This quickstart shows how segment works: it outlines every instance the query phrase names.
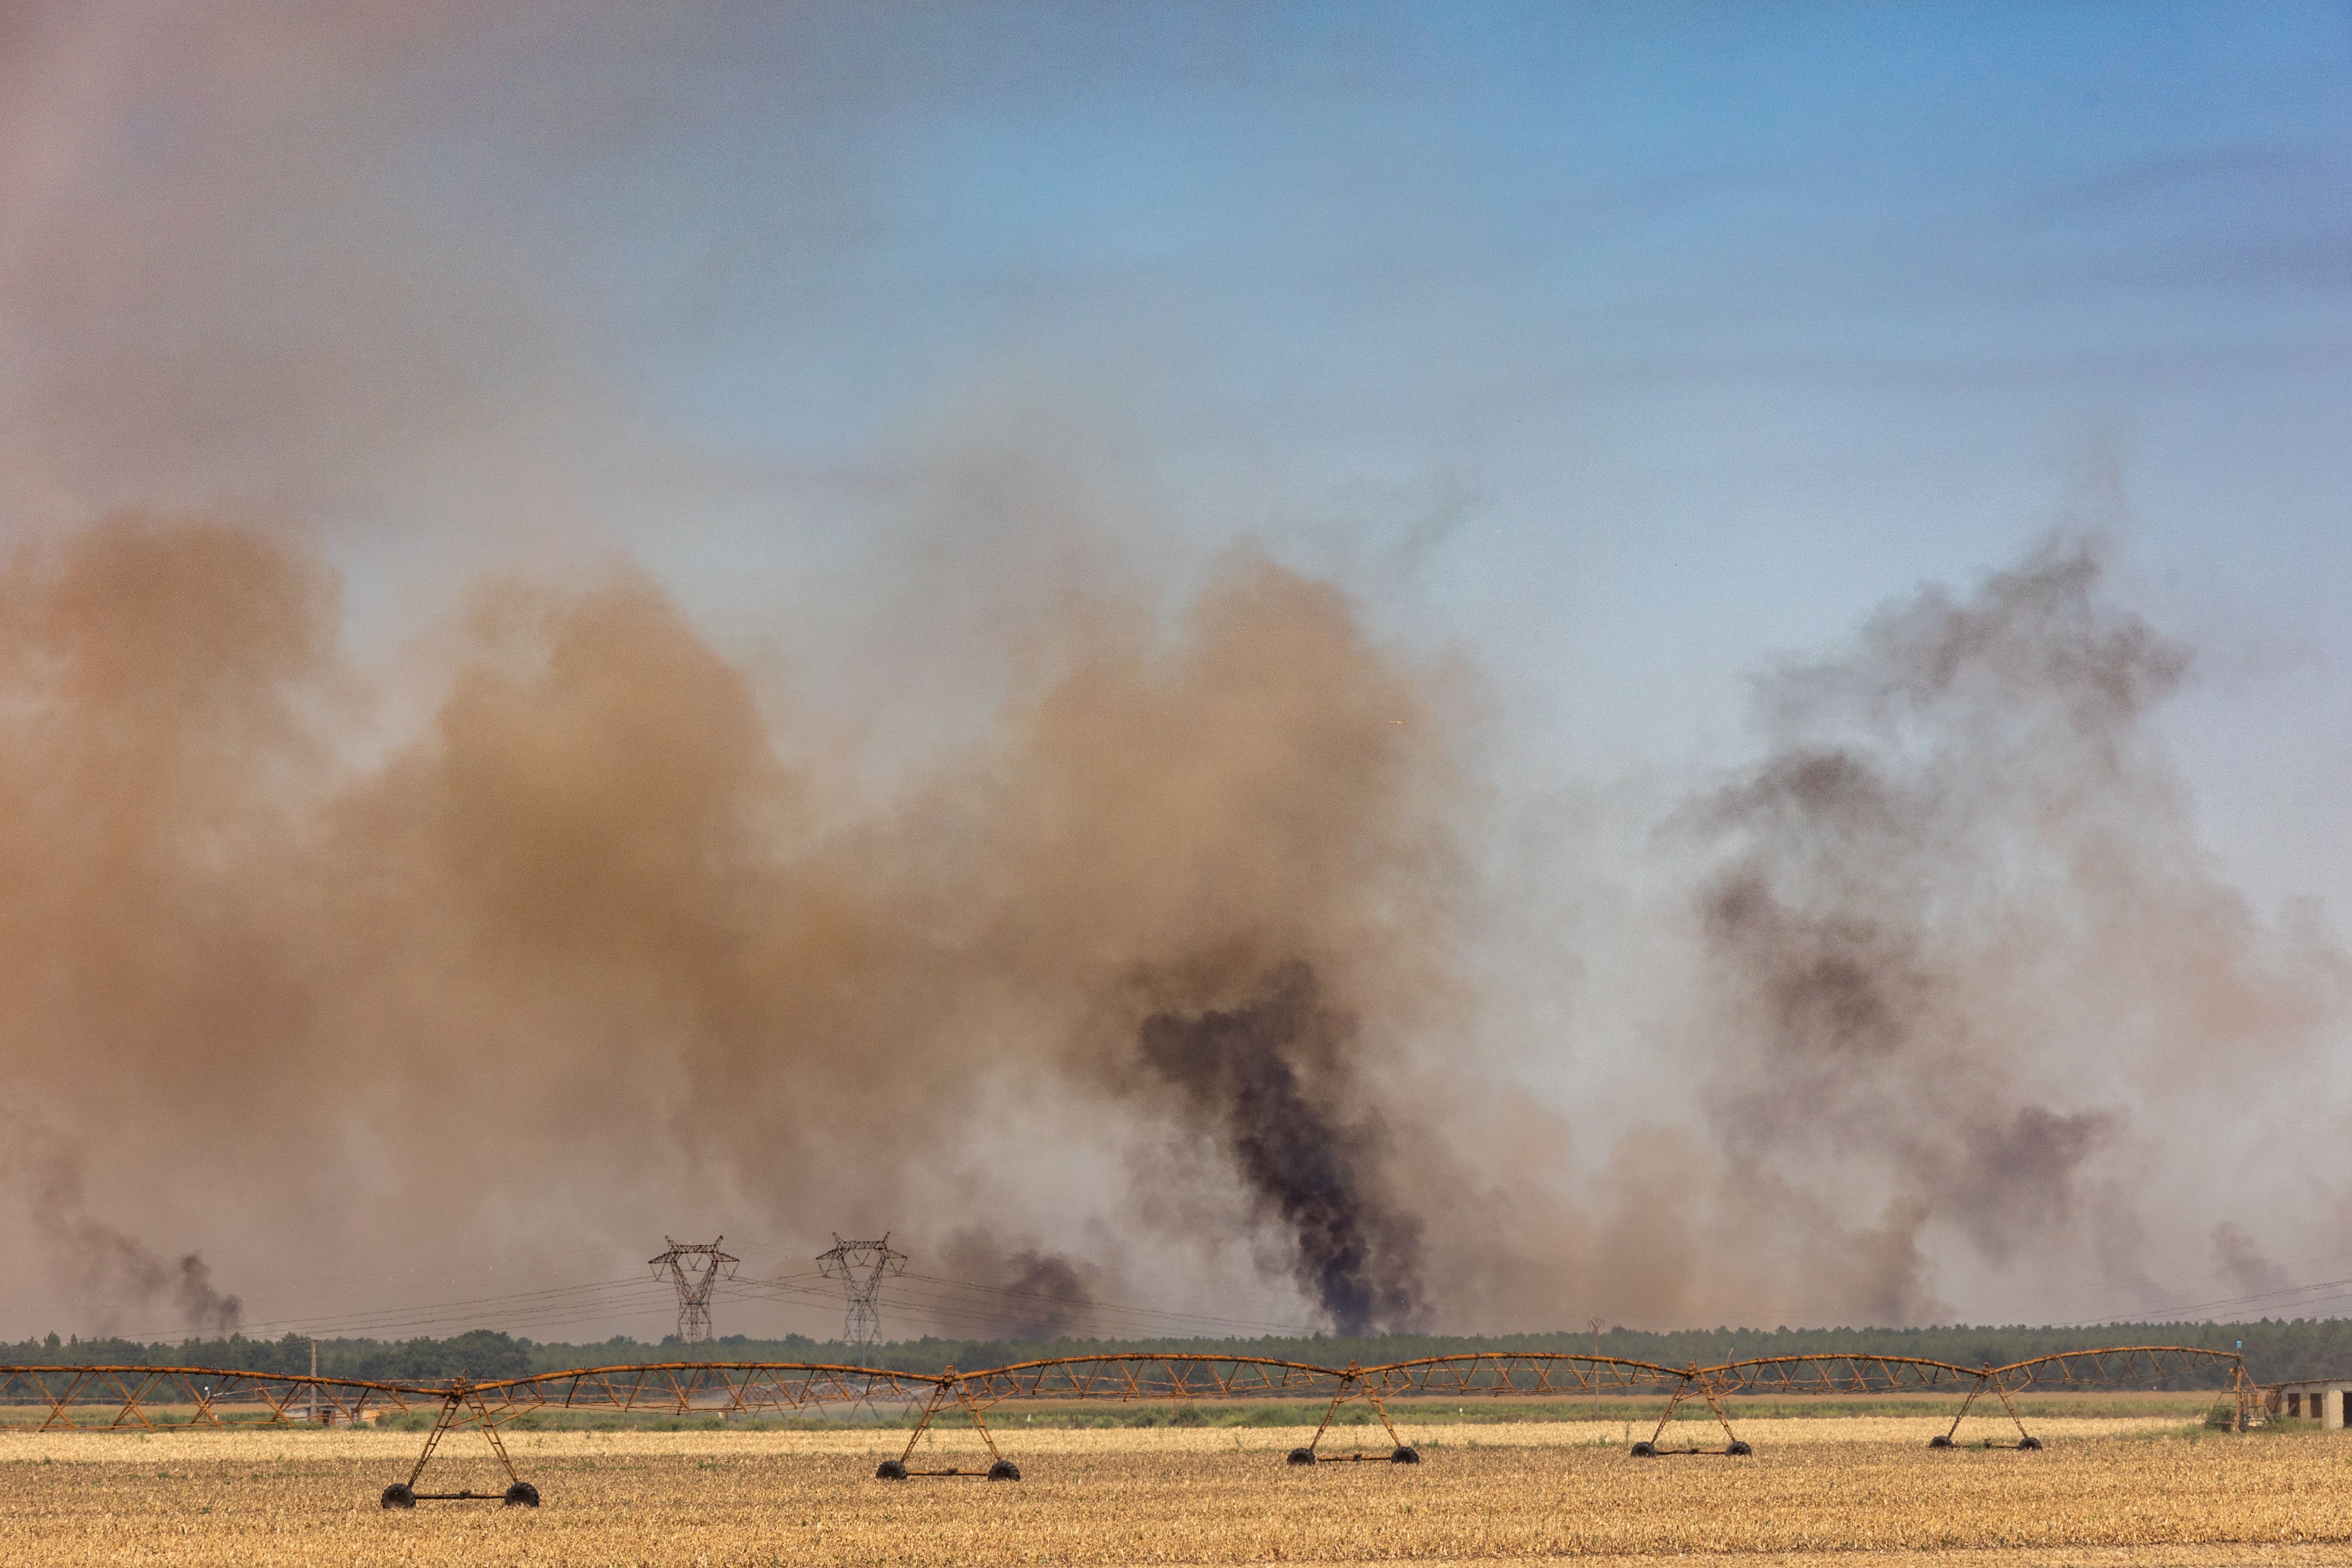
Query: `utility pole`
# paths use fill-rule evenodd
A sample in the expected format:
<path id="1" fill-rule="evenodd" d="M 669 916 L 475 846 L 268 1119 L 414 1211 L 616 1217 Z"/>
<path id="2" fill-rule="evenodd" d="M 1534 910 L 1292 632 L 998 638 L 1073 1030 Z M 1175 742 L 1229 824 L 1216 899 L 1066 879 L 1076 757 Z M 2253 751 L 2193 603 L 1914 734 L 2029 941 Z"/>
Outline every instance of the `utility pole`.
<path id="1" fill-rule="evenodd" d="M 1600 1375 L 1598 1359 L 1601 1355 L 1601 1335 L 1609 1325 L 1603 1318 L 1596 1315 L 1590 1318 L 1589 1321 L 1593 1334 L 1595 1346 L 1594 1354 L 1596 1360 L 1592 1373 L 1592 1385 L 1594 1415 L 1596 1420 L 1600 1419 L 1599 1379 Z"/>
<path id="2" fill-rule="evenodd" d="M 680 1244 L 666 1237 L 668 1250 L 648 1261 L 656 1278 L 667 1277 L 675 1285 L 678 1299 L 677 1336 L 682 1345 L 706 1343 L 712 1338 L 709 1304 L 715 1285 L 720 1279 L 732 1279 L 740 1259 L 719 1249 L 723 1236 L 708 1244 Z"/>
<path id="3" fill-rule="evenodd" d="M 318 1385 L 314 1380 L 309 1387 L 309 1419 L 315 1426 L 320 1418 Z M 310 1376 L 315 1380 L 318 1374 L 318 1348 L 316 1340 L 313 1336 L 310 1341 Z"/>
<path id="4" fill-rule="evenodd" d="M 887 1232 L 878 1240 L 845 1240 L 835 1234 L 835 1247 L 817 1258 L 823 1277 L 843 1280 L 847 1302 L 843 1342 L 853 1348 L 871 1347 L 880 1342 L 878 1299 L 882 1279 L 904 1273 L 908 1257 L 889 1247 Z"/>

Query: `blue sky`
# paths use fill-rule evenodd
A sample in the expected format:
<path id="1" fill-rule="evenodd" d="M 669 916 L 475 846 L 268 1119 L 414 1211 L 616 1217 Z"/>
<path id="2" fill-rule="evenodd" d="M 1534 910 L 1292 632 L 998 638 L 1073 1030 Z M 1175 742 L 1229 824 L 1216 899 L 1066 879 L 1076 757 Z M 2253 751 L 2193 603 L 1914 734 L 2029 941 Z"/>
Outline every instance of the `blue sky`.
<path id="1" fill-rule="evenodd" d="M 1253 422 L 1273 408 L 1336 446 L 1472 440 L 1592 389 L 1658 383 L 1937 384 L 2211 375 L 2255 360 L 2284 374 L 2327 363 L 2342 331 L 2346 20 L 2340 10 L 1931 7 L 1565 10 L 1175 9 L 1196 26 L 1133 26 L 1134 13 L 1024 9 L 969 30 L 898 23 L 913 80 L 866 101 L 804 103 L 758 80 L 803 42 L 793 26 L 677 79 L 673 99 L 716 97 L 702 117 L 650 133 L 621 164 L 577 169 L 573 262 L 620 317 L 646 321 L 674 372 L 661 402 L 681 424 L 748 449 L 787 452 L 865 435 L 1008 349 L 1086 362 L 1181 321 L 1205 403 Z M 852 79 L 892 68 L 853 57 Z M 969 40 L 969 72 L 941 68 Z"/>
<path id="2" fill-rule="evenodd" d="M 589 311 L 642 366 L 652 416 L 731 460 L 820 474 L 1010 404 L 1097 438 L 1196 544 L 1250 531 L 1311 560 L 1345 557 L 1408 636 L 1466 639 L 1506 692 L 1536 776 L 1626 753 L 1673 758 L 1735 738 L 1743 679 L 1770 651 L 1818 643 L 1922 580 L 1971 580 L 2067 518 L 2110 528 L 2151 612 L 2208 646 L 2208 685 L 2183 708 L 2187 753 L 2229 840 L 2268 884 L 2294 862 L 2347 893 L 2335 868 L 2277 843 L 2264 791 L 2343 766 L 2352 411 L 2352 15 L 2340 6 L 1347 7 L 929 10 L 867 26 L 789 20 L 672 40 L 656 101 L 684 118 L 570 167 L 542 215 Z M 684 591 L 709 553 L 795 552 L 756 488 L 676 567 Z"/>

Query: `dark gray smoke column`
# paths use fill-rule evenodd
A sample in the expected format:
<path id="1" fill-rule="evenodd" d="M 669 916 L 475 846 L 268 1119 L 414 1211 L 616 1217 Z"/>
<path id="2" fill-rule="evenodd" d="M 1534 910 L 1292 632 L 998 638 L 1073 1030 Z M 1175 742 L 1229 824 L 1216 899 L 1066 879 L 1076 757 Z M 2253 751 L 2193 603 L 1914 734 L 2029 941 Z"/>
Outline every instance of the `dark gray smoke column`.
<path id="1" fill-rule="evenodd" d="M 12 1194 L 26 1201 L 37 1233 L 51 1251 L 62 1276 L 82 1298 L 83 1321 L 104 1332 L 156 1333 L 167 1310 L 176 1325 L 195 1333 L 225 1337 L 240 1330 L 245 1307 L 239 1297 L 215 1289 L 210 1266 L 199 1252 L 185 1253 L 173 1261 L 89 1211 L 82 1157 L 78 1149 L 45 1129 L 0 1115 L 0 1175 Z"/>
<path id="2" fill-rule="evenodd" d="M 1296 1273 L 1345 1335 L 1408 1326 L 1420 1315 L 1418 1225 L 1388 1206 L 1375 1190 L 1381 1142 L 1376 1123 L 1343 1121 L 1332 1100 L 1344 1083 L 1354 1021 L 1319 1004 L 1318 987 L 1309 965 L 1291 962 L 1266 977 L 1258 998 L 1232 1010 L 1153 1014 L 1140 1026 L 1143 1058 L 1162 1079 L 1183 1092 L 1187 1109 L 1229 1154 L 1263 1212 L 1276 1216 L 1296 1240 Z"/>
<path id="3" fill-rule="evenodd" d="M 2127 1237 L 2135 1223 L 2123 1187 L 2101 1180 L 2097 1162 L 2129 1128 L 2122 1087 L 2159 1091 L 2178 1061 L 2222 1059 L 2220 1041 L 2179 1044 L 2200 987 L 2218 994 L 2263 965 L 2224 939 L 2245 926 L 2225 892 L 2202 880 L 2179 795 L 2147 719 L 2181 679 L 2187 654 L 2104 595 L 2095 552 L 2061 542 L 1958 599 L 1933 589 L 1879 616 L 1848 652 L 1818 663 L 1785 665 L 1759 687 L 1769 754 L 1702 812 L 1721 856 L 1697 902 L 1726 1011 L 1708 1111 L 1763 1226 L 1815 1239 L 1824 1259 L 1806 1281 L 1826 1300 L 1895 1322 L 1938 1316 L 1921 1237 L 1930 1223 L 1959 1236 L 1985 1264 L 2065 1256 L 2086 1203 L 2105 1205 L 2094 1233 Z M 1884 1205 L 1874 1223 L 1853 1211 L 1865 1201 Z"/>

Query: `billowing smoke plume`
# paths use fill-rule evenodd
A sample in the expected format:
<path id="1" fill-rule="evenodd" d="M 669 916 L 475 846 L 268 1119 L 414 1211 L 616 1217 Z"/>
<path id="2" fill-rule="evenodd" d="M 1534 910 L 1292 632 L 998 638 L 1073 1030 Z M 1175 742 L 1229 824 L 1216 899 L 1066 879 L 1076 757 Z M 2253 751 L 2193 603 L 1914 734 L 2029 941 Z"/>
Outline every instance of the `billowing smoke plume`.
<path id="1" fill-rule="evenodd" d="M 169 1287 L 169 1296 L 189 1327 L 221 1338 L 236 1331 L 243 1320 L 243 1303 L 237 1296 L 222 1294 L 213 1288 L 210 1268 L 198 1254 L 184 1254 L 177 1261 Z"/>
<path id="2" fill-rule="evenodd" d="M 938 1248 L 937 1269 L 954 1284 L 940 1287 L 957 1295 L 971 1324 L 982 1331 L 1011 1340 L 1049 1342 L 1059 1339 L 1115 1336 L 1127 1325 L 1115 1315 L 1108 1319 L 1095 1310 L 1102 1270 L 1091 1261 L 1023 1245 L 1007 1250 L 980 1226 L 970 1226 L 948 1236 Z"/>
<path id="3" fill-rule="evenodd" d="M 1839 1294 L 1895 1321 L 1938 1316 L 1921 1242 L 1934 1232 L 1958 1236 L 1980 1266 L 2137 1241 L 2142 1212 L 2100 1160 L 2126 1151 L 2137 1118 L 2175 1094 L 2217 1084 L 2249 1059 L 2283 1059 L 2316 1013 L 2308 980 L 2265 949 L 2242 909 L 2184 852 L 2191 835 L 2147 718 L 2184 675 L 2186 652 L 2105 601 L 2094 552 L 2054 544 L 1962 602 L 1933 591 L 1875 619 L 1849 658 L 1778 669 L 1760 687 L 1769 755 L 1697 813 L 1720 853 L 1697 900 L 1706 951 L 1720 998 L 1707 1112 L 1730 1166 L 1745 1174 L 1735 1206 L 1767 1232 L 1814 1237 Z"/>
<path id="4" fill-rule="evenodd" d="M 83 1321 L 99 1331 L 153 1334 L 168 1326 L 199 1335 L 219 1337 L 237 1331 L 243 1321 L 243 1302 L 215 1289 L 210 1267 L 198 1253 L 184 1254 L 173 1262 L 89 1213 L 81 1161 L 72 1151 L 28 1128 L 12 1127 L 12 1149 L 6 1163 L 12 1183 L 23 1194 L 58 1277 L 79 1294 Z"/>
<path id="5" fill-rule="evenodd" d="M 1011 1306 L 1011 1336 L 1048 1342 L 1066 1336 L 1084 1321 L 1090 1303 L 1080 1268 L 1066 1258 L 1026 1249 L 1012 1256 L 999 1288 Z"/>
<path id="6" fill-rule="evenodd" d="M 2147 717 L 2184 658 L 2102 595 L 2095 556 L 2054 548 L 1962 601 L 1932 593 L 1876 620 L 1849 656 L 1776 672 L 1762 686 L 1769 753 L 1679 818 L 1706 857 L 1694 906 L 1696 1012 L 1654 1098 L 1696 1105 L 1706 1141 L 1593 1107 L 1577 1131 L 1609 1163 L 1580 1193 L 1557 1159 L 1569 1133 L 1498 1087 L 1456 1046 L 1480 1016 L 1464 974 L 1464 789 L 1441 677 L 1377 646 L 1342 593 L 1250 555 L 1232 557 L 1172 617 L 1087 616 L 977 745 L 862 816 L 815 804 L 845 793 L 665 595 L 625 570 L 574 590 L 488 583 L 432 656 L 427 721 L 388 743 L 352 743 L 367 682 L 339 647 L 335 575 L 317 556 L 247 529 L 126 516 L 72 532 L 0 570 L 0 1000 L 13 1022 L 12 1082 L 65 1130 L 187 1177 L 158 1189 L 198 1208 L 268 1192 L 272 1226 L 352 1248 L 430 1245 L 453 1223 L 509 1246 L 557 1214 L 592 1236 L 654 1234 L 707 1193 L 790 1194 L 811 1226 L 1052 1233 L 981 1279 L 1036 1300 L 992 1315 L 1041 1336 L 1078 1325 L 1067 1303 L 1120 1300 L 1119 1258 L 1167 1254 L 1229 1280 L 1259 1268 L 1339 1330 L 1553 1319 L 1579 1296 L 1626 1321 L 1776 1310 L 1896 1321 L 1938 1317 L 1972 1270 L 2140 1289 L 2150 1216 L 2146 1136 L 2226 1109 L 2250 1060 L 2293 1061 L 2334 1007 L 2328 955 L 2264 932 L 2201 863 Z M 237 1316 L 194 1259 L 179 1269 L 24 1187 L 63 1278 L 102 1258 L 103 1293 L 215 1329 Z M 1074 1220 L 1120 1239 L 1064 1279 Z M 2253 1281 L 2252 1254 L 2217 1244 L 2222 1270 Z M 299 1129 L 289 1140 L 223 1136 L 243 1125 Z M 625 1173 L 582 1152 L 643 1149 Z"/>
<path id="7" fill-rule="evenodd" d="M 2226 1221 L 2216 1226 L 2212 1236 L 2213 1276 L 2220 1284 L 2241 1297 L 2228 1305 L 2250 1310 L 2245 1315 L 2269 1315 L 2268 1306 L 2260 1298 L 2282 1295 L 2294 1283 L 2289 1271 L 2265 1255 L 2249 1234 L 2236 1223 Z"/>
<path id="8" fill-rule="evenodd" d="M 1140 1068 L 1164 1082 L 1143 1122 L 1206 1131 L 1220 1161 L 1131 1170 L 1154 1193 L 1192 1194 L 1159 1223 L 1176 1241 L 1293 1259 L 1336 1323 L 1399 1320 L 1416 1298 L 1410 1222 L 1377 1205 L 1392 1159 L 1353 1058 L 1398 1053 L 1444 990 L 1418 889 L 1444 868 L 1445 740 L 1427 721 L 1423 679 L 1371 643 L 1342 595 L 1255 558 L 1234 558 L 1166 635 L 1139 628 L 1087 643 L 937 788 L 842 826 L 814 822 L 810 773 L 788 765 L 750 688 L 660 594 L 629 573 L 571 594 L 496 583 L 478 592 L 425 731 L 354 763 L 338 732 L 358 678 L 337 649 L 334 575 L 309 553 L 233 526 L 122 517 L 72 533 L 0 571 L 0 997 L 19 1025 L 16 1082 L 85 1130 L 119 1116 L 118 1138 L 214 1190 L 273 1190 L 319 1234 L 430 1234 L 427 1215 L 652 1208 L 634 1173 L 599 1177 L 582 1150 L 643 1146 L 660 1181 L 793 1193 L 814 1215 L 887 1229 L 912 1210 L 952 1221 L 985 1212 L 944 1165 L 973 1095 L 1015 1083 L 1108 1129 L 1130 1119 L 1103 1100 Z M 1310 952 L 1262 1007 L 1152 1021 L 1137 974 L 1209 974 L 1239 952 Z M 299 1128 L 288 1142 L 218 1135 L 242 1124 Z"/>
<path id="9" fill-rule="evenodd" d="M 1179 1091 L 1185 1109 L 1235 1165 L 1256 1205 L 1295 1239 L 1297 1277 L 1343 1334 L 1412 1326 L 1419 1309 L 1418 1221 L 1392 1208 L 1376 1187 L 1383 1151 L 1377 1123 L 1342 1122 L 1324 1087 L 1345 1078 L 1357 1047 L 1353 1020 L 1321 1005 L 1313 972 L 1295 962 L 1267 976 L 1257 997 L 1236 1007 L 1189 1016 L 1158 1013 L 1144 1020 L 1140 1037 L 1144 1060 L 1156 1075 Z"/>

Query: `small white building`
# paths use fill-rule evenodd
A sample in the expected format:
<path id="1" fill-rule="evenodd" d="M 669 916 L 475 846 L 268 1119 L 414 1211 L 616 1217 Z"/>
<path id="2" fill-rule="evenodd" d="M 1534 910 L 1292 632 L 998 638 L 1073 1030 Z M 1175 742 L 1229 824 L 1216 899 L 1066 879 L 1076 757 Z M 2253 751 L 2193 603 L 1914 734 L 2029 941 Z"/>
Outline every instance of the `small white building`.
<path id="1" fill-rule="evenodd" d="M 2345 1425 L 2347 1390 L 2352 1390 L 2352 1379 L 2290 1382 L 2269 1385 L 2264 1389 L 2266 1409 L 2271 1415 L 2318 1420 L 2326 1430 L 2340 1430 Z"/>

